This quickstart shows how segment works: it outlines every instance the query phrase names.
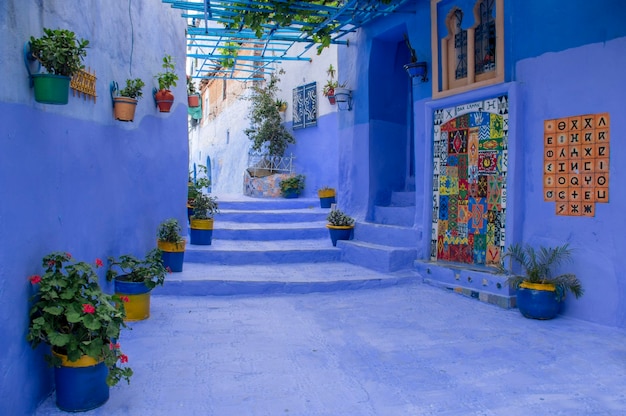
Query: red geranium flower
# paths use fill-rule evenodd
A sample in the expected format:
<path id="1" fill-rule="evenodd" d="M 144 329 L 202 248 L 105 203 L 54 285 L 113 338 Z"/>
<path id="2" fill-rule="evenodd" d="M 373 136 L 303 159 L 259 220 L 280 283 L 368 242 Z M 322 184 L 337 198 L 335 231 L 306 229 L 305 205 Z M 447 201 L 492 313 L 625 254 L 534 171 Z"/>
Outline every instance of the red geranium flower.
<path id="1" fill-rule="evenodd" d="M 128 296 L 120 296 L 120 299 L 124 302 L 126 303 L 130 301 L 129 300 Z"/>
<path id="2" fill-rule="evenodd" d="M 49 260 L 48 262 L 48 266 L 51 267 L 55 265 L 55 261 L 53 260 Z"/>
<path id="3" fill-rule="evenodd" d="M 127 363 L 128 361 L 128 356 L 124 354 L 121 354 L 120 357 L 120 362 L 123 363 Z"/>
<path id="4" fill-rule="evenodd" d="M 40 275 L 34 275 L 28 278 L 32 284 L 37 284 L 42 280 Z"/>
<path id="5" fill-rule="evenodd" d="M 95 312 L 95 308 L 93 305 L 89 304 L 83 304 L 83 312 L 89 314 L 94 314 Z"/>
<path id="6" fill-rule="evenodd" d="M 117 349 L 121 348 L 119 343 L 109 343 L 109 346 L 110 350 Z"/>
<path id="7" fill-rule="evenodd" d="M 96 257 L 95 264 L 97 268 L 104 266 L 103 265 L 103 263 L 101 259 L 97 258 Z"/>
<path id="8" fill-rule="evenodd" d="M 72 255 L 68 252 L 66 252 L 66 255 L 68 259 L 71 259 L 72 257 Z"/>
<path id="9" fill-rule="evenodd" d="M 169 265 L 168 267 L 167 265 L 166 269 L 168 273 L 172 273 L 172 271 Z"/>

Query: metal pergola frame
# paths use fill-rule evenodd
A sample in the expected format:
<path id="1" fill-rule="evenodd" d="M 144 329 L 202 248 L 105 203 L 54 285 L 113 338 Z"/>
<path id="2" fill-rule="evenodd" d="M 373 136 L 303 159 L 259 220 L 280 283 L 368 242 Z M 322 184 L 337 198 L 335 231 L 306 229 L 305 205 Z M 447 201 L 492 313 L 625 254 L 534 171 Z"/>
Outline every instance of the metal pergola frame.
<path id="1" fill-rule="evenodd" d="M 305 55 L 317 43 L 312 35 L 302 30 L 304 26 L 311 26 L 305 22 L 292 21 L 289 26 L 280 26 L 276 24 L 264 24 L 259 37 L 253 30 L 243 27 L 229 29 L 225 25 L 234 23 L 233 17 L 269 5 L 263 0 L 241 0 L 237 1 L 215 0 L 161 0 L 173 8 L 182 10 L 182 17 L 187 20 L 187 47 L 195 49 L 186 56 L 197 59 L 197 63 L 191 76 L 196 79 L 227 79 L 245 81 L 263 79 L 265 73 L 274 70 L 271 64 L 286 61 L 310 61 Z M 409 0 L 392 0 L 387 4 L 374 0 L 341 0 L 336 2 L 337 6 L 322 5 L 305 1 L 279 1 L 286 4 L 293 10 L 305 10 L 321 22 L 312 32 L 322 29 L 329 31 L 331 44 L 348 44 L 346 36 L 365 24 L 379 17 L 394 13 Z M 297 43 L 305 46 L 296 50 L 292 46 Z"/>

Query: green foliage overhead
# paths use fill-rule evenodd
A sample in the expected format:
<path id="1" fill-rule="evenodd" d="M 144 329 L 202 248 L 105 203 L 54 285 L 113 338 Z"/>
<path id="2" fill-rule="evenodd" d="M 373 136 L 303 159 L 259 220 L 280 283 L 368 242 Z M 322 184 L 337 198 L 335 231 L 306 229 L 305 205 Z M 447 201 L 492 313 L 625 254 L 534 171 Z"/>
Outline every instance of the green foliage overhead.
<path id="1" fill-rule="evenodd" d="M 252 149 L 256 151 L 263 152 L 270 156 L 284 156 L 285 151 L 289 144 L 295 144 L 295 139 L 291 133 L 286 129 L 281 118 L 279 109 L 276 104 L 276 93 L 278 89 L 279 76 L 273 72 L 270 76 L 270 80 L 262 85 L 257 85 L 253 86 L 252 90 L 250 111 L 248 117 L 250 120 L 250 127 L 244 131 L 248 138 L 253 141 Z M 282 70 L 278 73 L 284 73 Z"/>

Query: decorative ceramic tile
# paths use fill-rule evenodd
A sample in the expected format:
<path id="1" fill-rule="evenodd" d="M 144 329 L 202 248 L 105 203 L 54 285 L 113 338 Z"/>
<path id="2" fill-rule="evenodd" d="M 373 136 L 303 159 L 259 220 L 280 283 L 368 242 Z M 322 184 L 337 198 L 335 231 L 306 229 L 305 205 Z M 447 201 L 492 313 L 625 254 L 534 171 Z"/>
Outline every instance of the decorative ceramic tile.
<path id="1" fill-rule="evenodd" d="M 555 211 L 557 215 L 578 216 L 595 216 L 595 203 L 608 203 L 609 196 L 610 113 L 599 113 L 566 117 L 544 121 L 544 167 L 543 177 L 544 201 L 556 201 Z"/>

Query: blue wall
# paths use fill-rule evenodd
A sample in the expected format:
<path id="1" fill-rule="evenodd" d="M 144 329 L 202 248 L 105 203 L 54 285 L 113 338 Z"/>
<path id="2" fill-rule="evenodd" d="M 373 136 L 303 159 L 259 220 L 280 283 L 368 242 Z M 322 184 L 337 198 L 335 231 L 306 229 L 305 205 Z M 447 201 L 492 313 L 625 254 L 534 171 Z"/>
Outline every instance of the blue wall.
<path id="1" fill-rule="evenodd" d="M 28 301 L 33 292 L 28 276 L 42 272 L 41 258 L 52 251 L 68 251 L 77 259 L 91 262 L 98 258 L 127 253 L 142 255 L 156 246 L 156 229 L 161 220 L 173 217 L 184 223 L 188 154 L 186 105 L 179 97 L 185 96 L 184 82 L 173 91 L 177 98 L 170 114 L 158 114 L 151 96 L 155 73 L 161 72 L 161 57 L 169 52 L 179 64 L 179 75 L 184 81 L 184 21 L 166 6 L 145 0 L 132 0 L 119 5 L 90 1 L 88 7 L 78 8 L 64 1 L 46 1 L 45 10 L 38 1 L 9 0 L 0 3 L 1 67 L 6 76 L 0 95 L 1 130 L 0 175 L 3 202 L 0 206 L 0 227 L 3 236 L 0 254 L 0 325 L 4 335 L 3 352 L 0 358 L 0 413 L 8 415 L 29 415 L 52 390 L 52 371 L 42 360 L 43 347 L 34 352 L 25 340 L 28 324 Z M 91 41 L 86 63 L 98 76 L 96 102 L 71 96 L 67 106 L 51 106 L 34 102 L 22 56 L 23 45 L 30 35 L 40 36 L 43 27 L 66 28 Z M 113 120 L 109 84 L 114 79 L 121 84 L 129 77 L 141 77 L 147 85 L 133 124 Z M 100 271 L 104 290 L 112 291 Z"/>
<path id="2" fill-rule="evenodd" d="M 626 264 L 621 254 L 626 248 L 626 239 L 621 231 L 625 221 L 621 212 L 626 194 L 620 185 L 622 178 L 620 163 L 626 156 L 620 144 L 620 137 L 626 136 L 626 124 L 621 117 L 626 90 L 622 73 L 626 63 L 626 26 L 622 24 L 626 16 L 626 4 L 617 0 L 585 1 L 551 1 L 534 0 L 525 2 L 505 0 L 505 84 L 432 101 L 431 82 L 413 85 L 414 140 L 416 152 L 416 211 L 414 227 L 421 231 L 421 240 L 416 242 L 420 260 L 429 260 L 430 226 L 432 211 L 432 109 L 469 102 L 505 91 L 510 94 L 510 145 L 512 162 L 508 182 L 508 206 L 506 243 L 527 242 L 536 246 L 569 243 L 575 250 L 574 260 L 567 271 L 577 273 L 587 292 L 581 299 L 567 298 L 563 315 L 613 326 L 626 327 L 626 280 L 620 275 Z M 398 14 L 372 23 L 359 32 L 341 57 L 340 64 L 355 67 L 353 82 L 357 104 L 355 114 L 340 117 L 340 134 L 343 138 L 340 154 L 340 181 L 349 187 L 346 198 L 350 203 L 348 209 L 365 217 L 377 197 L 363 198 L 361 188 L 372 189 L 371 152 L 389 152 L 378 157 L 399 158 L 392 149 L 377 145 L 385 131 L 380 125 L 382 119 L 373 102 L 385 94 L 371 84 L 394 85 L 396 77 L 381 77 L 380 73 L 387 70 L 392 60 L 370 59 L 378 41 L 392 43 L 398 28 L 408 27 L 410 39 L 420 58 L 431 63 L 430 3 L 417 0 L 405 8 L 411 13 Z M 596 215 L 592 218 L 555 216 L 555 202 L 543 202 L 543 122 L 547 119 L 608 111 L 611 116 L 610 203 L 596 205 Z M 378 177 L 376 181 L 383 184 L 386 179 Z M 367 72 L 355 69 L 368 68 Z"/>

